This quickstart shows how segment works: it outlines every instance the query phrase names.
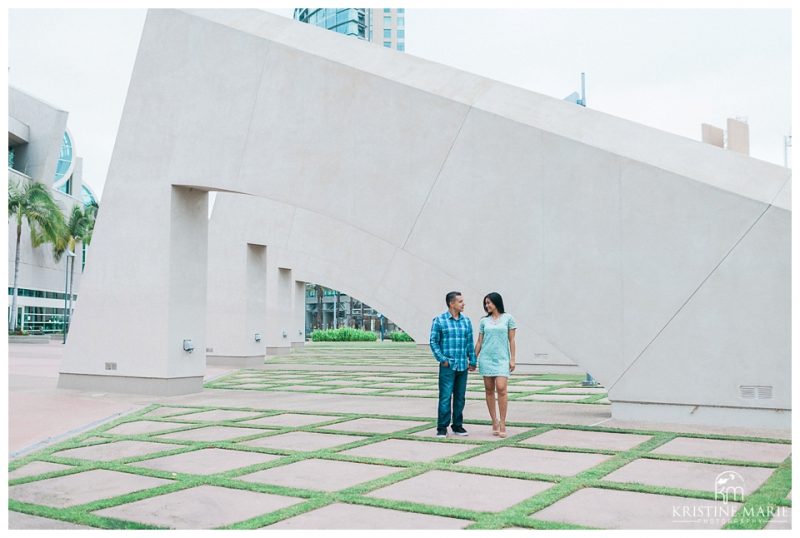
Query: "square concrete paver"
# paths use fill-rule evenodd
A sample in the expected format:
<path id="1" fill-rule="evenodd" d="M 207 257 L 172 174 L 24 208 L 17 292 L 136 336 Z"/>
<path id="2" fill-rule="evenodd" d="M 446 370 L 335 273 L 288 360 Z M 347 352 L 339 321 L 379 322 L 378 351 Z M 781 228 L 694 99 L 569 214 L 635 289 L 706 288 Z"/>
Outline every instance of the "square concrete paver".
<path id="1" fill-rule="evenodd" d="M 447 517 L 442 517 L 360 505 L 351 505 L 340 503 L 335 503 L 279 522 L 268 527 L 269 530 L 280 529 L 351 530 L 349 529 L 366 530 L 379 529 L 383 530 L 400 529 L 462 529 L 471 524 L 472 520 L 465 520 Z"/>
<path id="2" fill-rule="evenodd" d="M 177 529 L 211 529 L 243 521 L 281 509 L 305 501 L 299 498 L 204 485 L 93 512 L 98 515 Z"/>
<path id="3" fill-rule="evenodd" d="M 327 392 L 332 393 L 360 394 L 370 394 L 375 392 L 381 389 L 358 387 L 346 387 L 340 388 L 327 390 Z"/>
<path id="4" fill-rule="evenodd" d="M 256 417 L 262 414 L 262 413 L 244 411 L 224 410 L 219 409 L 217 410 L 213 410 L 205 411 L 188 415 L 182 416 L 181 419 L 195 421 L 216 421 L 231 420 L 248 419 Z"/>
<path id="5" fill-rule="evenodd" d="M 186 408 L 164 407 L 159 407 L 143 415 L 143 418 L 152 417 L 163 417 L 182 414 L 189 413 L 196 411 L 196 409 Z"/>
<path id="6" fill-rule="evenodd" d="M 212 442 L 217 441 L 226 441 L 238 438 L 268 433 L 268 430 L 263 430 L 255 428 L 245 428 L 221 426 L 207 426 L 184 431 L 166 434 L 159 436 L 159 438 L 166 439 Z"/>
<path id="7" fill-rule="evenodd" d="M 655 460 L 642 458 L 634 461 L 607 475 L 604 480 L 619 482 L 631 482 L 658 486 L 715 492 L 718 487 L 722 493 L 728 487 L 741 488 L 745 496 L 752 493 L 771 476 L 774 470 L 766 468 L 730 466 L 688 462 Z M 737 497 L 742 495 L 738 492 Z"/>
<path id="8" fill-rule="evenodd" d="M 553 429 L 520 442 L 524 443 L 592 449 L 600 449 L 624 451 L 632 448 L 650 439 L 649 435 L 630 434 L 562 429 Z"/>
<path id="9" fill-rule="evenodd" d="M 534 394 L 518 398 L 519 400 L 530 401 L 578 401 L 586 398 L 590 395 L 559 394 L 547 393 L 541 394 Z"/>
<path id="10" fill-rule="evenodd" d="M 250 383 L 242 383 L 240 384 L 235 384 L 230 386 L 234 389 L 238 389 L 259 390 L 263 390 L 272 388 L 271 385 L 264 384 Z"/>
<path id="11" fill-rule="evenodd" d="M 244 445 L 256 447 L 298 451 L 313 451 L 330 448 L 363 440 L 366 437 L 358 436 L 304 432 L 289 432 L 245 442 Z"/>
<path id="12" fill-rule="evenodd" d="M 764 530 L 787 530 L 791 529 L 791 508 L 785 507 L 775 507 L 775 515 L 770 520 L 764 528 Z"/>
<path id="13" fill-rule="evenodd" d="M 81 529 L 98 530 L 93 527 L 78 525 L 64 521 L 35 516 L 12 511 L 8 511 L 8 530 L 68 530 Z"/>
<path id="14" fill-rule="evenodd" d="M 460 437 L 455 435 L 449 427 L 447 431 L 448 438 L 455 438 L 485 441 L 499 441 L 501 438 L 492 434 L 492 429 L 491 425 L 481 425 L 467 424 L 463 427 L 468 431 L 469 435 L 465 437 Z M 433 428 L 412 434 L 413 436 L 427 438 L 436 438 L 437 428 Z M 506 427 L 507 438 L 530 430 L 529 428 L 513 427 Z"/>
<path id="15" fill-rule="evenodd" d="M 449 457 L 474 448 L 475 445 L 448 443 L 437 443 L 431 442 L 390 439 L 381 442 L 352 449 L 342 452 L 348 455 L 407 461 L 431 461 L 442 458 Z"/>
<path id="16" fill-rule="evenodd" d="M 23 466 L 9 473 L 8 476 L 9 480 L 12 480 L 26 477 L 33 476 L 55 471 L 61 471 L 76 468 L 73 466 L 58 464 L 48 462 L 34 461 Z"/>
<path id="17" fill-rule="evenodd" d="M 54 453 L 53 455 L 58 457 L 105 461 L 110 461 L 123 458 L 142 456 L 164 451 L 166 451 L 182 448 L 182 445 L 152 442 L 132 441 L 125 440 L 65 450 Z"/>
<path id="18" fill-rule="evenodd" d="M 65 476 L 37 481 L 9 487 L 9 498 L 23 502 L 61 508 L 83 504 L 164 485 L 173 481 L 105 470 L 93 470 Z"/>
<path id="19" fill-rule="evenodd" d="M 603 388 L 589 387 L 566 387 L 557 389 L 553 392 L 556 394 L 603 394 L 607 393 L 607 389 Z"/>
<path id="20" fill-rule="evenodd" d="M 330 379 L 328 380 L 323 380 L 315 382 L 319 385 L 342 386 L 359 386 L 364 384 L 360 381 L 350 380 L 344 380 Z"/>
<path id="21" fill-rule="evenodd" d="M 377 465 L 314 459 L 310 459 L 282 466 L 276 467 L 237 477 L 237 480 L 305 489 L 328 491 L 336 491 L 344 489 L 388 475 L 401 470 L 401 468 Z"/>
<path id="22" fill-rule="evenodd" d="M 370 418 L 362 418 L 327 426 L 324 429 L 347 431 L 378 433 L 382 434 L 395 432 L 427 424 L 427 422 Z"/>
<path id="23" fill-rule="evenodd" d="M 724 526 L 741 506 L 739 503 L 727 503 L 682 497 L 623 491 L 606 490 L 597 488 L 586 488 L 578 491 L 529 516 L 538 520 L 560 522 L 606 529 L 718 529 Z"/>
<path id="24" fill-rule="evenodd" d="M 370 497 L 467 509 L 477 511 L 498 511 L 503 510 L 545 490 L 555 485 L 547 482 L 442 471 L 430 471 L 420 475 L 377 490 L 366 495 Z"/>
<path id="25" fill-rule="evenodd" d="M 280 458 L 281 456 L 249 452 L 212 448 L 208 448 L 180 454 L 158 458 L 130 464 L 132 466 L 178 473 L 206 475 L 224 472 L 235 469 L 272 461 Z"/>
<path id="26" fill-rule="evenodd" d="M 547 386 L 565 385 L 569 385 L 573 382 L 567 381 L 544 380 L 534 379 L 524 379 L 516 382 L 512 380 L 511 383 L 513 385 L 519 385 L 538 386 L 542 387 Z"/>
<path id="27" fill-rule="evenodd" d="M 533 473 L 572 476 L 608 460 L 611 456 L 596 454 L 580 453 L 509 447 L 502 447 L 463 461 L 459 465 L 528 472 Z"/>
<path id="28" fill-rule="evenodd" d="M 118 435 L 132 435 L 156 433 L 181 428 L 192 427 L 185 423 L 152 421 L 146 420 L 140 420 L 131 422 L 124 423 L 102 433 Z"/>
<path id="29" fill-rule="evenodd" d="M 246 424 L 281 427 L 299 427 L 331 421 L 341 418 L 336 416 L 313 415 L 288 413 L 279 415 L 265 417 L 258 419 L 246 421 Z"/>
<path id="30" fill-rule="evenodd" d="M 415 397 L 438 397 L 438 391 L 434 390 L 407 389 L 393 391 L 390 396 L 410 396 Z"/>
<path id="31" fill-rule="evenodd" d="M 716 458 L 734 460 L 780 463 L 791 454 L 791 445 L 761 442 L 739 441 L 679 437 L 655 449 L 652 453 Z"/>
<path id="32" fill-rule="evenodd" d="M 293 385 L 284 386 L 278 387 L 274 387 L 273 391 L 274 390 L 279 391 L 302 392 L 316 391 L 324 389 L 325 387 L 310 385 L 295 384 Z"/>

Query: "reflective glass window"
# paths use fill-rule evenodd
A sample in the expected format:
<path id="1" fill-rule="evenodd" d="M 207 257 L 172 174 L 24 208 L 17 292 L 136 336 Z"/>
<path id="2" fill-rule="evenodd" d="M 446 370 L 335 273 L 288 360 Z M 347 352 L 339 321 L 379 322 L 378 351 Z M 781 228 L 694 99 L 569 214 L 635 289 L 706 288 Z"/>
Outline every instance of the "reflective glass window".
<path id="1" fill-rule="evenodd" d="M 391 34 L 392 30 L 390 29 L 384 29 L 384 38 L 391 38 Z"/>
<path id="2" fill-rule="evenodd" d="M 391 48 L 391 42 L 389 41 L 384 41 L 384 47 Z"/>
<path id="3" fill-rule="evenodd" d="M 400 42 L 399 44 L 398 42 L 397 49 L 399 51 L 403 51 L 405 50 L 404 43 Z"/>
<path id="4" fill-rule="evenodd" d="M 404 29 L 403 31 L 402 29 L 397 31 L 397 37 L 400 38 L 404 38 Z"/>
<path id="5" fill-rule="evenodd" d="M 387 27 L 391 27 L 392 21 L 392 17 L 390 16 L 384 16 L 384 26 Z"/>
<path id="6" fill-rule="evenodd" d="M 398 17 L 397 19 L 397 23 L 398 27 L 404 27 L 404 17 Z"/>

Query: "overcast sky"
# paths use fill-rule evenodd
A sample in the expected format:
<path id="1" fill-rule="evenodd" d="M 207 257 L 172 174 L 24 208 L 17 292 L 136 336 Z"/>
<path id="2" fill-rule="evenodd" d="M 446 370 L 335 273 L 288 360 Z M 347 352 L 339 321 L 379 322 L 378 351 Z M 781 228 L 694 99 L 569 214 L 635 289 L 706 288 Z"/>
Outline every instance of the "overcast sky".
<path id="1" fill-rule="evenodd" d="M 791 132 L 791 18 L 789 10 L 662 10 L 420 9 L 406 9 L 406 53 L 418 56 L 548 95 L 561 98 L 580 88 L 580 72 L 587 73 L 587 103 L 592 108 L 693 139 L 699 139 L 701 122 L 724 127 L 727 117 L 746 117 L 750 127 L 751 156 L 781 165 L 784 159 L 783 136 Z M 77 155 L 84 157 L 84 180 L 101 195 L 145 15 L 145 10 L 14 10 L 9 10 L 9 83 L 70 113 L 68 125 L 75 139 Z M 290 9 L 273 9 L 278 14 L 291 16 Z"/>

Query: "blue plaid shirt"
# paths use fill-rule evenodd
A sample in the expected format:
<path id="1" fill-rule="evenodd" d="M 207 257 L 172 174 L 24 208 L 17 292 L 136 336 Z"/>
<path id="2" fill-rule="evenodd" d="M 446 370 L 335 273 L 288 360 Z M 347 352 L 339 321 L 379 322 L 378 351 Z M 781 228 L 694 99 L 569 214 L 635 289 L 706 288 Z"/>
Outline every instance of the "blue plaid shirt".
<path id="1" fill-rule="evenodd" d="M 462 314 L 456 319 L 447 311 L 433 319 L 430 336 L 430 347 L 436 360 L 440 363 L 448 361 L 452 370 L 459 371 L 467 370 L 467 360 L 470 365 L 477 365 L 477 359 L 475 355 L 472 324 L 468 318 Z"/>

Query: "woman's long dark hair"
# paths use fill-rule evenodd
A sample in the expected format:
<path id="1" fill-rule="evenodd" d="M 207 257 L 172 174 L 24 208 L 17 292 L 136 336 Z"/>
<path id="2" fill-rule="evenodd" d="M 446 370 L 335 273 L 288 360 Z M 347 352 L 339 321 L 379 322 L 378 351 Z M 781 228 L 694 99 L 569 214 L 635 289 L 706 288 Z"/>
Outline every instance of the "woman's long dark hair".
<path id="1" fill-rule="evenodd" d="M 505 313 L 504 305 L 503 300 L 500 294 L 496 292 L 491 292 L 484 297 L 483 302 L 483 307 L 487 314 L 486 318 L 489 315 L 485 304 L 487 298 L 494 304 L 498 312 L 502 314 Z"/>

